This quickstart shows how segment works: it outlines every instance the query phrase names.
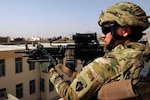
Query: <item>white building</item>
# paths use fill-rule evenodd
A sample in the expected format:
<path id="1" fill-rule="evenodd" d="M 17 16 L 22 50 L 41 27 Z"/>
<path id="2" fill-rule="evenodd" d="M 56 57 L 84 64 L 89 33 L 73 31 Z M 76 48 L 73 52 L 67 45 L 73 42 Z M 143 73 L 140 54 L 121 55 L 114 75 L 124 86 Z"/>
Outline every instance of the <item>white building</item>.
<path id="1" fill-rule="evenodd" d="M 39 68 L 39 64 L 37 63 L 33 63 L 29 64 L 25 61 L 27 61 L 27 57 L 23 57 L 23 54 L 19 53 L 13 53 L 17 50 L 24 50 L 24 45 L 0 45 L 0 100 L 6 100 L 5 95 L 9 93 L 10 94 L 22 100 L 57 100 L 59 97 L 56 92 L 53 86 L 49 80 L 49 75 L 41 72 Z M 63 73 L 61 73 L 64 79 L 68 79 L 68 77 L 63 75 Z"/>

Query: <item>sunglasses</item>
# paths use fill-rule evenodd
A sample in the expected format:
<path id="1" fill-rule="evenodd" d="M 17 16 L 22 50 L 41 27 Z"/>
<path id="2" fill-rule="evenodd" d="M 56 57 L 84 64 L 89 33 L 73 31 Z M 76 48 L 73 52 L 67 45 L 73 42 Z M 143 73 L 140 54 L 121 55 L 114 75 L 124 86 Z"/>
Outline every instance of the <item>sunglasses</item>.
<path id="1" fill-rule="evenodd" d="M 104 26 L 102 27 L 101 28 L 101 29 L 104 35 L 109 34 L 107 33 L 111 32 L 111 30 L 112 26 Z"/>

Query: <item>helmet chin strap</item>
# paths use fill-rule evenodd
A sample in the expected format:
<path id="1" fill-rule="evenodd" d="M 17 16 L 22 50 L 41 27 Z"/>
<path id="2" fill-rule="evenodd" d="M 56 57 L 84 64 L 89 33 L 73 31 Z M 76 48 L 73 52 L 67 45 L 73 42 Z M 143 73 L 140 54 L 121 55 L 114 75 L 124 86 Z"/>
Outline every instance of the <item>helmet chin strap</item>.
<path id="1" fill-rule="evenodd" d="M 109 43 L 106 48 L 108 49 L 106 50 L 112 50 L 113 48 L 113 46 L 116 40 L 115 38 L 112 38 L 110 42 Z"/>
<path id="2" fill-rule="evenodd" d="M 124 38 L 123 37 L 118 35 L 114 35 L 110 42 L 109 43 L 106 48 L 108 49 L 106 50 L 112 50 L 114 46 L 114 42 L 115 44 L 116 40 L 120 40 Z"/>

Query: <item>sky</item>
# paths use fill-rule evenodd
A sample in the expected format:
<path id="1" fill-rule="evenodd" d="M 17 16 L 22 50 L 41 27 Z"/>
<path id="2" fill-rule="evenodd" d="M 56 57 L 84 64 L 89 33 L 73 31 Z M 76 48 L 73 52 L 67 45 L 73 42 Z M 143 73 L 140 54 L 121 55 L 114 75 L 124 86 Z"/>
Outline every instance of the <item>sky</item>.
<path id="1" fill-rule="evenodd" d="M 144 9 L 144 11 L 148 14 L 146 15 L 150 15 L 150 1 L 148 0 L 0 0 L 0 36 L 23 37 L 30 37 L 34 36 L 45 37 L 66 36 L 70 36 L 76 33 L 81 33 L 92 32 L 101 33 L 101 30 L 97 23 L 98 23 L 99 16 L 102 11 L 106 9 L 110 6 L 118 2 L 125 1 L 129 1 L 135 3 Z"/>

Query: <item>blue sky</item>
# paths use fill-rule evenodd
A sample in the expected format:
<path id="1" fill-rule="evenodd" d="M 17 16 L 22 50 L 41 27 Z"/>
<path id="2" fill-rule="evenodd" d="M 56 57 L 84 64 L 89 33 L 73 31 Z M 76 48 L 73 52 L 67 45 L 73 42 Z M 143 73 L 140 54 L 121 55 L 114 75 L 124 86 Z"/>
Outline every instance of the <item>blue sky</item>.
<path id="1" fill-rule="evenodd" d="M 24 37 L 38 36 L 43 37 L 48 37 L 61 36 L 59 35 L 65 36 L 69 36 L 72 34 L 78 33 L 93 32 L 101 33 L 101 30 L 97 23 L 100 14 L 102 10 L 104 10 L 108 7 L 115 3 L 123 1 L 129 1 L 135 3 L 139 5 L 144 9 L 148 16 L 149 14 L 150 16 L 150 1 L 148 0 L 0 0 L 0 36 Z"/>

